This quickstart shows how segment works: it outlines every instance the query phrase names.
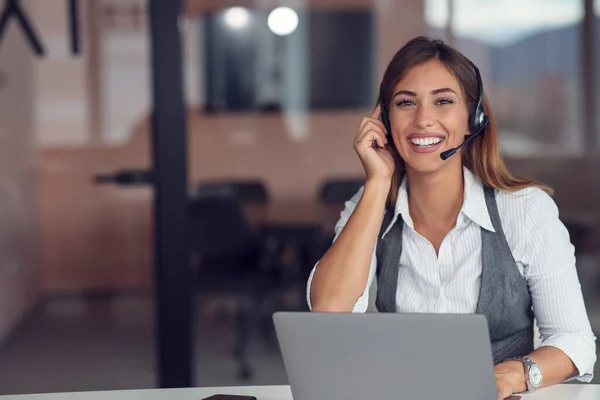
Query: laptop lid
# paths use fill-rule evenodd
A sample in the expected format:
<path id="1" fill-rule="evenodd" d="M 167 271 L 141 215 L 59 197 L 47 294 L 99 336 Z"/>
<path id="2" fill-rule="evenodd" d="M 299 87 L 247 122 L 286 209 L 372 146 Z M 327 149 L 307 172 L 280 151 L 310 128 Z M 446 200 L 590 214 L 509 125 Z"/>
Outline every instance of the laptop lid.
<path id="1" fill-rule="evenodd" d="M 277 312 L 273 317 L 277 335 L 294 400 L 316 400 L 417 399 L 464 400 L 468 399 L 493 400 L 497 398 L 490 341 L 487 321 L 483 315 L 449 314 L 335 313 Z"/>

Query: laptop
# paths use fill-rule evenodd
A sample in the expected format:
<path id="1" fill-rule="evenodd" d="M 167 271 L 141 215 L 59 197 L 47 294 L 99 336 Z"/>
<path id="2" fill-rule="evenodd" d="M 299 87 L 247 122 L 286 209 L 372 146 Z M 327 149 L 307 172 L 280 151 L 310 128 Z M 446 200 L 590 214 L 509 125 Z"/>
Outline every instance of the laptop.
<path id="1" fill-rule="evenodd" d="M 337 313 L 277 312 L 273 316 L 274 324 L 289 382 L 294 400 L 366 400 L 370 399 L 393 400 L 409 399 L 438 400 L 496 400 L 497 396 L 490 340 L 487 321 L 483 315 L 471 314 L 451 314 Z"/>

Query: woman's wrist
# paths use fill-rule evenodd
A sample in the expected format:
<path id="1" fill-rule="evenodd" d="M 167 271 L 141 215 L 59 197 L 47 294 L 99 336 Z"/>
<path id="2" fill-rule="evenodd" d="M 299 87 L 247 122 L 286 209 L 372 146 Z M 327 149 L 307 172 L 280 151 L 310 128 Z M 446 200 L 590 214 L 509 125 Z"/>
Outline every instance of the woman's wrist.
<path id="1" fill-rule="evenodd" d="M 386 178 L 372 177 L 367 179 L 365 183 L 365 192 L 367 190 L 376 192 L 387 197 L 391 186 L 391 178 Z"/>
<path id="2" fill-rule="evenodd" d="M 513 384 L 513 388 L 515 393 L 521 393 L 527 391 L 527 375 L 525 367 L 523 363 L 515 360 L 505 361 L 504 363 L 509 370 L 511 371 L 511 375 Z"/>

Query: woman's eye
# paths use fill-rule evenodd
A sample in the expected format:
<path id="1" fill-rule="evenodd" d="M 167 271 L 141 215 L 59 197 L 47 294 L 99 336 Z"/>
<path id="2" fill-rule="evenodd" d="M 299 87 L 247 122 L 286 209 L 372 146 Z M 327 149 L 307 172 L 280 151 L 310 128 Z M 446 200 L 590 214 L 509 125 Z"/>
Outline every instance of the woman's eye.
<path id="1" fill-rule="evenodd" d="M 402 107 L 412 105 L 414 105 L 414 101 L 406 99 L 402 100 L 398 100 L 396 103 L 396 105 Z"/>
<path id="2" fill-rule="evenodd" d="M 436 102 L 436 104 L 441 105 L 447 105 L 455 103 L 450 99 L 438 99 Z"/>

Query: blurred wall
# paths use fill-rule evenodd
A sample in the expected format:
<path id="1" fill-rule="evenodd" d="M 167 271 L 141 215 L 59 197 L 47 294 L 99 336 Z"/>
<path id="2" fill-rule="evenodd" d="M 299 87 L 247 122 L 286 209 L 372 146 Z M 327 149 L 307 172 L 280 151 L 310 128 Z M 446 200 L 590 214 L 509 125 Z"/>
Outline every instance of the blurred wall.
<path id="1" fill-rule="evenodd" d="M 96 186 L 92 181 L 95 174 L 109 173 L 122 168 L 148 168 L 150 157 L 149 143 L 147 139 L 139 140 L 134 138 L 122 147 L 98 147 L 90 146 L 79 148 L 70 147 L 45 149 L 42 154 L 42 169 L 40 177 L 40 192 L 42 200 L 40 204 L 44 276 L 44 285 L 47 292 L 71 292 L 138 289 L 150 287 L 152 274 L 152 229 L 151 206 L 152 190 L 147 187 L 124 189 L 110 185 Z"/>
<path id="2" fill-rule="evenodd" d="M 67 1 L 28 0 L 31 5 L 29 15 L 33 25 L 40 36 L 47 54 L 42 58 L 36 58 L 33 69 L 36 76 L 35 114 L 35 135 L 39 144 L 43 146 L 79 146 L 88 144 L 90 136 L 89 117 L 87 105 L 88 98 L 86 77 L 86 56 L 88 52 L 88 48 L 85 38 L 86 31 L 82 29 L 82 48 L 86 51 L 78 57 L 71 55 L 69 46 Z M 89 2 L 82 2 L 87 7 Z"/>
<path id="3" fill-rule="evenodd" d="M 34 135 L 34 122 L 35 58 L 25 40 L 21 30 L 16 28 L 15 23 L 9 23 L 0 46 L 0 340 L 4 339 L 11 329 L 32 307 L 40 296 L 42 271 L 39 264 L 38 207 L 38 192 L 37 188 L 39 165 L 39 154 Z M 31 1 L 23 1 L 21 5 L 30 6 Z"/>

